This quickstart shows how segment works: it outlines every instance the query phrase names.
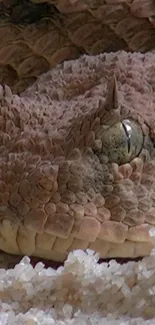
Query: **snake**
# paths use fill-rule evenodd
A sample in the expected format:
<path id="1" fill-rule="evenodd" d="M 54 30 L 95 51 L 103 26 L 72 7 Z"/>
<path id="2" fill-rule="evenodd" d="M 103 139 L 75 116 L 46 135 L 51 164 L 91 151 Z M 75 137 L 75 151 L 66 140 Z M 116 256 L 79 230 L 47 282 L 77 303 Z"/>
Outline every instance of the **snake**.
<path id="1" fill-rule="evenodd" d="M 0 2 L 0 38 L 1 42 L 0 57 L 0 195 L 0 249 L 8 254 L 35 256 L 56 261 L 64 261 L 69 253 L 77 249 L 98 251 L 101 258 L 132 258 L 149 255 L 154 245 L 150 233 L 155 224 L 155 123 L 154 116 L 155 90 L 154 17 L 153 12 L 155 6 L 152 0 L 144 1 L 133 0 L 123 1 L 73 1 L 69 0 L 39 1 L 22 1 L 8 0 Z"/>

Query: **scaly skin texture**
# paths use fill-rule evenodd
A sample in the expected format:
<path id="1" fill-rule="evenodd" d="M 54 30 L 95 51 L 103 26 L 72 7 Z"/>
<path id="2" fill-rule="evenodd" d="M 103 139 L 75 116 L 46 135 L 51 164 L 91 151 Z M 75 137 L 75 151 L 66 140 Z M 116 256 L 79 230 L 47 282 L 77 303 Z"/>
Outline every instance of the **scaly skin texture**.
<path id="1" fill-rule="evenodd" d="M 155 4 L 154 0 L 68 0 L 51 0 L 47 1 L 37 0 L 0 0 L 0 83 L 9 85 L 14 93 L 19 93 L 25 89 L 36 80 L 39 75 L 47 71 L 66 60 L 77 58 L 83 53 L 95 55 L 100 53 L 121 50 L 141 52 L 151 51 L 155 49 Z"/>
<path id="2" fill-rule="evenodd" d="M 155 224 L 155 183 L 154 134 L 155 127 L 154 112 L 155 97 L 154 93 L 155 85 L 154 73 L 155 55 L 150 53 L 144 54 L 128 54 L 124 51 L 113 54 L 102 54 L 98 56 L 84 56 L 77 60 L 66 62 L 55 69 L 41 76 L 36 83 L 20 95 L 12 95 L 9 86 L 1 87 L 0 96 L 1 100 L 0 117 L 0 249 L 8 253 L 24 255 L 32 255 L 63 262 L 69 252 L 75 249 L 83 249 L 90 248 L 99 252 L 102 257 L 130 257 L 143 256 L 150 253 L 152 244 L 149 234 L 149 227 Z M 102 147 L 103 136 L 106 129 L 127 118 L 136 121 L 140 126 L 144 136 L 144 140 L 140 145 L 140 154 L 129 162 L 119 166 L 115 161 L 109 161 Z"/>

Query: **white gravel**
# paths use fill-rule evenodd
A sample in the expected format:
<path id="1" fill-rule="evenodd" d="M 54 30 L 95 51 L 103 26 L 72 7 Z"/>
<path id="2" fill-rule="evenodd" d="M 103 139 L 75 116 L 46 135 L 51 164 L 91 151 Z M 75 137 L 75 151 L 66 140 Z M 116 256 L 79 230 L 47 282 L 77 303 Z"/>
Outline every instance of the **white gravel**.
<path id="1" fill-rule="evenodd" d="M 111 260 L 109 264 L 105 263 L 99 264 L 98 262 L 99 256 L 90 250 L 86 252 L 79 250 L 69 254 L 65 262 L 64 267 L 60 267 L 56 270 L 49 268 L 45 269 L 43 264 L 40 262 L 33 268 L 30 263 L 30 259 L 26 256 L 12 269 L 0 269 L 0 325 L 40 325 L 109 325 L 138 324 L 142 325 L 155 324 L 155 250 L 152 251 L 151 255 L 138 262 L 129 262 L 123 265 L 118 264 L 115 260 Z"/>

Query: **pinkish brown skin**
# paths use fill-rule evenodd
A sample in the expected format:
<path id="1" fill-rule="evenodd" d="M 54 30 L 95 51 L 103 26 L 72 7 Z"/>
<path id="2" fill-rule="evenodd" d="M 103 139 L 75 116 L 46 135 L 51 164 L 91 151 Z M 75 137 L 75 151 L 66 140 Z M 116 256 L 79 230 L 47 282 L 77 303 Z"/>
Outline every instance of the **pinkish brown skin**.
<path id="1" fill-rule="evenodd" d="M 8 253 L 21 255 L 26 254 L 59 261 L 63 261 L 70 250 L 90 248 L 99 252 L 102 258 L 113 257 L 135 257 L 149 254 L 152 248 L 152 244 L 149 234 L 149 226 L 155 224 L 155 164 L 153 147 L 142 149 L 141 154 L 130 162 L 120 166 L 115 163 L 108 163 L 102 152 L 98 153 L 94 150 L 101 142 L 101 138 L 104 128 L 126 118 L 132 118 L 140 124 L 145 136 L 150 135 L 154 142 L 154 109 L 155 97 L 154 93 L 155 83 L 154 73 L 155 59 L 155 54 L 128 54 L 124 52 L 120 52 L 113 54 L 105 54 L 97 56 L 84 56 L 77 60 L 66 62 L 55 69 L 41 76 L 35 84 L 19 96 L 13 95 L 8 87 L 1 88 L 0 139 L 0 171 L 1 175 L 0 182 L 0 249 Z"/>

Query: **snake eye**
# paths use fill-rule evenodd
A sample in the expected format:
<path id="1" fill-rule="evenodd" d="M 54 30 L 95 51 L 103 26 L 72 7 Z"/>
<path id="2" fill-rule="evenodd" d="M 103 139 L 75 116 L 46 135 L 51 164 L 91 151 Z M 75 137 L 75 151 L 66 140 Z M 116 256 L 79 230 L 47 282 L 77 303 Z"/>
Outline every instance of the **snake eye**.
<path id="1" fill-rule="evenodd" d="M 115 124 L 111 126 L 103 133 L 102 140 L 102 150 L 103 154 L 107 156 L 109 158 L 109 162 L 114 162 L 120 164 L 118 165 L 123 164 L 129 162 L 134 158 L 139 155 L 143 147 L 144 137 L 143 132 L 139 124 L 133 120 L 131 119 L 124 119 L 124 120 Z"/>

